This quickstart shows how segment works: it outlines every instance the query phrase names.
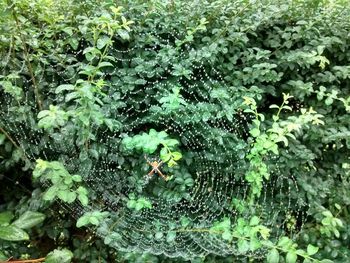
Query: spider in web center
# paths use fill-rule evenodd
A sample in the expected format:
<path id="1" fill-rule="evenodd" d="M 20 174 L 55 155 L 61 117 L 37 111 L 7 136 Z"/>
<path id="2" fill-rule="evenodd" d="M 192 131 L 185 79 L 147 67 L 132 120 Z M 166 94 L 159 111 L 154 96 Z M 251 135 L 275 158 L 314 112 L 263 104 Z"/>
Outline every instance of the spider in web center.
<path id="1" fill-rule="evenodd" d="M 164 163 L 164 162 L 160 160 L 151 162 L 146 156 L 146 155 L 144 156 L 147 162 L 152 168 L 152 170 L 146 175 L 150 177 L 154 175 L 152 174 L 156 174 L 155 173 L 159 175 L 166 181 L 170 180 L 168 179 L 170 178 L 166 176 L 161 172 L 160 168 Z"/>

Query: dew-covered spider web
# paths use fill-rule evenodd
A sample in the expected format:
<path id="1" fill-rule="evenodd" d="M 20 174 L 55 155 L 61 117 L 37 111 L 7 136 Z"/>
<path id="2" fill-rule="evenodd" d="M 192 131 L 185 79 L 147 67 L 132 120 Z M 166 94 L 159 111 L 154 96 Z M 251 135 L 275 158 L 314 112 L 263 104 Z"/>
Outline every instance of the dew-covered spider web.
<path id="1" fill-rule="evenodd" d="M 100 110 L 120 123 L 120 128 L 112 132 L 106 127 L 94 130 L 95 138 L 88 147 L 89 151 L 85 152 L 85 146 L 77 145 L 77 136 L 71 134 L 69 125 L 50 130 L 40 129 L 36 123 L 38 111 L 32 90 L 32 83 L 25 60 L 18 56 L 14 61 L 8 49 L 2 54 L 3 76 L 8 72 L 7 64 L 17 66 L 19 77 L 12 80 L 12 84 L 22 89 L 23 95 L 20 101 L 1 89 L 1 107 L 0 124 L 29 160 L 33 162 L 38 159 L 63 162 L 70 174 L 80 174 L 89 192 L 90 204 L 84 208 L 79 202 L 69 205 L 61 202 L 63 208 L 71 211 L 77 218 L 90 211 L 107 211 L 110 215 L 97 227 L 97 233 L 110 246 L 120 251 L 138 251 L 175 257 L 194 258 L 213 254 L 223 256 L 229 255 L 250 254 L 239 250 L 235 240 L 229 242 L 210 230 L 214 223 L 229 218 L 233 227 L 239 218 L 249 219 L 254 215 L 259 216 L 265 226 L 271 228 L 271 238 L 277 238 L 286 232 L 286 220 L 290 214 L 298 220 L 299 228 L 303 223 L 303 201 L 296 198 L 298 189 L 292 174 L 284 172 L 279 166 L 279 158 L 271 155 L 267 160 L 271 174 L 271 180 L 265 180 L 261 196 L 247 210 L 240 207 L 246 207 L 250 186 L 243 178 L 250 165 L 246 158 L 251 146 L 248 130 L 251 117 L 242 111 L 242 95 L 250 95 L 255 87 L 235 86 L 229 85 L 209 54 L 219 47 L 203 41 L 201 45 L 195 47 L 188 43 L 178 45 L 178 41 L 186 38 L 186 24 L 181 28 L 172 28 L 170 24 L 148 25 L 140 11 L 130 9 L 130 19 L 145 22 L 145 27 L 137 27 L 129 33 L 131 38 L 126 41 L 115 41 L 109 52 L 114 58 L 113 67 L 104 68 L 102 77 L 107 83 L 104 91 L 107 95 Z M 141 150 L 126 151 L 122 144 L 123 138 L 148 132 L 152 129 L 166 132 L 169 137 L 180 141 L 178 148 L 183 156 L 174 167 L 170 168 L 165 164 L 159 167 L 163 173 L 173 177 L 167 181 L 157 174 L 147 176 L 151 169 Z M 42 95 L 45 110 L 51 105 L 64 105 L 65 97 L 46 90 L 55 89 L 58 85 L 74 83 L 79 76 L 76 63 L 83 59 L 82 50 L 72 50 L 68 52 L 72 60 L 71 64 L 63 67 L 58 60 L 55 64 L 50 58 L 50 54 L 42 54 L 43 63 L 38 65 L 35 73 L 40 89 L 45 90 Z M 127 206 L 131 195 L 148 199 L 152 206 L 138 211 Z M 169 12 L 169 17 L 164 18 L 161 10 L 156 8 L 146 15 L 160 21 L 175 19 Z M 196 2 L 181 6 L 186 12 L 195 14 L 200 8 Z M 159 160 L 159 150 L 146 156 L 150 161 Z M 234 9 L 234 2 L 219 10 L 224 14 Z M 252 252 L 256 258 L 264 254 L 263 249 Z M 196 37 L 204 32 L 198 31 Z"/>

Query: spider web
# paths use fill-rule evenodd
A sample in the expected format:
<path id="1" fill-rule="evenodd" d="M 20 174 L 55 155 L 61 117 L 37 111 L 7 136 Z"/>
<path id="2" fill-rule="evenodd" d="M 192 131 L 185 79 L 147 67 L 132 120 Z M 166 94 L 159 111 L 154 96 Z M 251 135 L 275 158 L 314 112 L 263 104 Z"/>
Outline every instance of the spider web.
<path id="1" fill-rule="evenodd" d="M 63 208 L 71 210 L 77 217 L 88 211 L 98 210 L 110 212 L 110 216 L 104 220 L 96 232 L 110 246 L 125 252 L 135 251 L 163 254 L 170 257 L 194 258 L 214 254 L 222 256 L 241 254 L 234 242 L 228 242 L 208 231 L 214 223 L 228 217 L 234 226 L 239 217 L 250 218 L 251 214 L 241 213 L 231 205 L 234 200 L 247 201 L 249 186 L 244 180 L 244 174 L 250 166 L 245 157 L 250 148 L 247 140 L 249 119 L 240 112 L 242 88 L 228 86 L 212 60 L 198 55 L 201 50 L 186 44 L 181 47 L 181 52 L 172 54 L 171 49 L 177 49 L 175 40 L 184 39 L 186 30 L 150 25 L 139 32 L 132 32 L 132 39 L 122 49 L 116 45 L 110 51 L 117 61 L 112 70 L 106 69 L 104 78 L 109 80 L 109 94 L 112 104 L 120 104 L 113 117 L 121 123 L 121 129 L 116 134 L 107 130 L 98 130 L 96 137 L 97 158 L 82 158 L 81 150 L 76 146 L 75 138 L 62 129 L 52 134 L 39 129 L 30 120 L 37 119 L 35 105 L 30 91 L 31 81 L 24 77 L 16 80 L 16 85 L 23 87 L 24 99 L 20 103 L 1 91 L 1 106 L 0 123 L 17 143 L 29 160 L 34 161 L 40 158 L 51 161 L 56 160 L 62 161 L 70 172 L 81 175 L 88 189 L 92 204 L 88 208 L 78 205 L 68 206 L 61 202 Z M 280 170 L 277 157 L 270 156 L 268 162 L 272 173 L 271 180 L 264 182 L 262 194 L 252 208 L 263 220 L 264 225 L 272 228 L 272 235 L 277 237 L 283 234 L 283 221 L 289 213 L 300 214 L 303 203 L 290 193 L 299 191 L 292 176 Z M 122 151 L 121 141 L 126 135 L 133 136 L 151 129 L 164 130 L 171 137 L 180 141 L 179 149 L 185 155 L 171 171 L 164 165 L 159 168 L 166 174 L 171 173 L 174 177 L 166 182 L 159 176 L 145 177 L 151 168 L 146 162 L 142 153 Z M 45 80 L 48 71 L 63 83 L 69 83 L 77 77 L 77 71 L 52 64 L 37 75 L 39 83 Z M 127 199 L 131 193 L 146 198 L 152 203 L 152 209 L 133 210 L 127 207 Z M 170 110 L 159 101 L 163 98 L 172 95 L 177 88 L 184 104 Z M 189 72 L 182 76 L 173 75 L 177 63 L 190 61 Z M 196 14 L 200 10 L 197 2 L 182 5 L 184 12 Z M 146 81 L 141 84 L 129 79 L 130 69 L 135 69 L 139 77 Z M 142 19 L 143 13 L 130 7 L 131 19 L 135 21 Z M 17 119 L 11 119 L 18 103 L 24 108 Z M 237 7 L 232 3 L 220 8 L 223 14 Z M 51 104 L 61 104 L 63 98 L 50 96 Z M 25 77 L 27 68 L 24 60 L 18 67 Z M 148 16 L 163 17 L 162 13 L 156 9 Z M 10 56 L 5 51 L 3 66 L 10 62 Z M 150 39 L 149 44 L 139 44 L 139 40 L 145 37 Z M 257 257 L 263 256 L 264 251 L 259 250 L 252 253 Z M 148 158 L 159 159 L 158 151 Z M 219 96 L 222 89 L 230 96 Z M 72 54 L 78 58 L 82 50 Z M 169 14 L 169 19 L 176 19 Z"/>

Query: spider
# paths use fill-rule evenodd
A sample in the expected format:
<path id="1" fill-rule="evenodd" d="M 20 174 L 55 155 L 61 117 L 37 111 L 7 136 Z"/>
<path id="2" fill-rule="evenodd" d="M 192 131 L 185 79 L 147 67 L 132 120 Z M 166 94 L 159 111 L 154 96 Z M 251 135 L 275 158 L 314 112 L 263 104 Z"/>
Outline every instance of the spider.
<path id="1" fill-rule="evenodd" d="M 159 169 L 160 167 L 164 162 L 159 160 L 157 161 L 152 161 L 154 162 L 149 161 L 147 157 L 145 156 L 147 155 L 144 156 L 147 162 L 152 168 L 152 169 L 148 174 L 148 176 L 152 176 L 155 172 L 156 173 L 162 177 L 163 179 L 167 181 L 169 178 L 162 173 Z"/>

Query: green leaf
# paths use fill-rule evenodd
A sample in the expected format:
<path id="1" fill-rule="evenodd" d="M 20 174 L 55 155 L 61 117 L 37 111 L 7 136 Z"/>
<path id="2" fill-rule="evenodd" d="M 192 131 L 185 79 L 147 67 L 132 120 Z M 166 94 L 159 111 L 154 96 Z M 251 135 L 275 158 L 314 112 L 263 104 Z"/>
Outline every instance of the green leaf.
<path id="1" fill-rule="evenodd" d="M 256 128 L 255 128 L 251 130 L 250 133 L 253 137 L 258 137 L 260 134 L 260 130 Z"/>
<path id="2" fill-rule="evenodd" d="M 267 262 L 268 263 L 279 263 L 279 253 L 277 249 L 276 248 L 272 248 L 274 249 L 271 249 L 266 258 Z"/>
<path id="3" fill-rule="evenodd" d="M 104 36 L 100 37 L 97 41 L 97 48 L 101 50 L 103 48 L 108 44 L 110 43 L 110 38 L 106 36 Z"/>
<path id="4" fill-rule="evenodd" d="M 76 191 L 76 193 L 78 193 L 80 195 L 86 195 L 87 197 L 88 193 L 88 192 L 86 188 L 81 186 L 80 185 Z"/>
<path id="5" fill-rule="evenodd" d="M 182 158 L 182 154 L 179 152 L 172 152 L 172 156 L 175 161 L 180 160 Z"/>
<path id="6" fill-rule="evenodd" d="M 168 166 L 171 167 L 175 166 L 176 165 L 178 164 L 172 159 L 170 159 L 169 163 L 168 161 Z"/>
<path id="7" fill-rule="evenodd" d="M 65 101 L 68 102 L 79 97 L 79 93 L 77 92 L 70 92 L 72 93 L 68 93 L 65 98 Z"/>
<path id="8" fill-rule="evenodd" d="M 179 141 L 175 139 L 168 139 L 163 142 L 169 147 L 173 147 L 178 144 L 179 144 Z"/>
<path id="9" fill-rule="evenodd" d="M 159 140 L 162 140 L 166 138 L 167 136 L 168 138 L 168 134 L 164 131 L 160 131 L 157 136 Z"/>
<path id="10" fill-rule="evenodd" d="M 5 212 L 0 213 L 0 226 L 3 225 L 8 225 L 14 217 L 13 213 L 9 211 L 5 211 Z"/>
<path id="11" fill-rule="evenodd" d="M 171 156 L 171 155 L 165 147 L 163 147 L 160 152 L 160 157 L 163 162 L 168 162 L 170 160 Z"/>
<path id="12" fill-rule="evenodd" d="M 251 237 L 250 242 L 250 250 L 253 251 L 254 251 L 260 248 L 262 245 L 259 239 L 255 238 L 256 237 Z"/>
<path id="13" fill-rule="evenodd" d="M 307 253 L 310 257 L 311 256 L 317 253 L 319 249 L 319 248 L 310 244 L 307 246 Z"/>
<path id="14" fill-rule="evenodd" d="M 144 85 L 148 82 L 146 80 L 142 79 L 137 79 L 134 83 L 137 85 Z"/>
<path id="15" fill-rule="evenodd" d="M 44 111 L 40 111 L 37 116 L 39 119 L 43 118 L 49 115 L 50 115 L 50 111 L 48 110 L 42 110 Z"/>
<path id="16" fill-rule="evenodd" d="M 332 213 L 330 211 L 326 210 L 327 211 L 323 211 L 322 214 L 323 215 L 326 217 L 333 217 Z"/>
<path id="17" fill-rule="evenodd" d="M 45 218 L 45 216 L 43 213 L 28 211 L 25 212 L 25 213 L 20 216 L 17 220 L 12 223 L 12 225 L 22 229 L 28 229 L 33 227 L 34 226 L 43 222 Z"/>
<path id="18" fill-rule="evenodd" d="M 88 198 L 87 196 L 83 194 L 79 194 L 78 196 L 78 200 L 80 201 L 83 206 L 87 206 L 88 204 Z"/>
<path id="19" fill-rule="evenodd" d="M 66 199 L 67 203 L 72 203 L 76 200 L 77 196 L 78 195 L 74 192 L 68 192 L 66 196 Z"/>
<path id="20" fill-rule="evenodd" d="M 193 186 L 194 182 L 192 178 L 187 178 L 186 180 L 185 178 L 184 184 L 189 187 Z"/>
<path id="21" fill-rule="evenodd" d="M 155 235 L 155 239 L 159 240 L 162 239 L 163 235 L 163 233 L 161 232 L 157 232 Z"/>
<path id="22" fill-rule="evenodd" d="M 332 104 L 333 103 L 333 99 L 330 97 L 329 97 L 325 100 L 325 104 L 328 106 Z"/>
<path id="23" fill-rule="evenodd" d="M 286 256 L 286 263 L 295 263 L 297 260 L 297 253 L 296 255 L 295 251 L 289 251 Z"/>
<path id="24" fill-rule="evenodd" d="M 89 216 L 84 215 L 78 219 L 76 225 L 78 228 L 83 227 L 81 226 L 85 226 L 89 224 Z"/>
<path id="25" fill-rule="evenodd" d="M 340 237 L 340 232 L 338 230 L 334 228 L 333 231 L 334 235 L 338 238 Z"/>
<path id="26" fill-rule="evenodd" d="M 216 232 L 217 231 L 229 231 L 231 226 L 231 222 L 230 218 L 226 217 L 222 219 L 222 221 L 215 222 L 213 226 L 209 229 Z"/>
<path id="27" fill-rule="evenodd" d="M 82 182 L 82 179 L 80 175 L 73 175 L 72 178 L 73 181 L 76 182 Z"/>
<path id="28" fill-rule="evenodd" d="M 129 34 L 126 30 L 121 29 L 117 31 L 117 34 L 124 40 L 128 40 L 130 39 L 130 35 Z"/>
<path id="29" fill-rule="evenodd" d="M 186 227 L 192 222 L 186 217 L 181 217 L 180 222 L 182 227 Z"/>
<path id="30" fill-rule="evenodd" d="M 90 216 L 89 219 L 89 223 L 93 225 L 98 226 L 100 222 L 98 218 L 94 216 Z"/>
<path id="31" fill-rule="evenodd" d="M 250 220 L 249 226 L 250 225 L 251 226 L 255 226 L 259 224 L 260 220 L 257 216 L 253 216 Z"/>
<path id="32" fill-rule="evenodd" d="M 137 203 L 136 200 L 132 199 L 133 200 L 129 200 L 127 203 L 127 207 L 131 209 L 135 208 Z"/>
<path id="33" fill-rule="evenodd" d="M 68 42 L 73 49 L 76 50 L 77 50 L 77 49 L 79 45 L 79 41 L 75 38 L 70 38 L 69 37 Z"/>
<path id="34" fill-rule="evenodd" d="M 73 257 L 73 253 L 69 250 L 64 248 L 60 250 L 56 249 L 48 254 L 45 259 L 45 263 L 70 263 Z"/>
<path id="35" fill-rule="evenodd" d="M 0 133 L 0 144 L 1 146 L 4 142 L 6 138 L 6 136 L 5 135 Z"/>
<path id="36" fill-rule="evenodd" d="M 159 142 L 158 141 L 153 139 L 154 140 L 150 140 L 143 142 L 143 152 L 146 153 L 151 154 L 155 152 L 157 150 Z"/>
<path id="37" fill-rule="evenodd" d="M 143 203 L 137 202 L 135 206 L 135 210 L 138 211 L 142 210 L 143 207 L 144 209 L 144 207 Z"/>
<path id="38" fill-rule="evenodd" d="M 224 240 L 231 241 L 233 237 L 231 231 L 225 231 L 222 233 L 222 237 Z"/>
<path id="39" fill-rule="evenodd" d="M 169 232 L 168 233 L 166 239 L 167 242 L 170 243 L 174 241 L 176 237 L 176 233 L 175 231 L 171 231 Z"/>
<path id="40" fill-rule="evenodd" d="M 248 241 L 246 240 L 241 240 L 243 239 L 239 240 L 237 244 L 238 248 L 238 252 L 241 254 L 245 254 L 248 250 L 249 252 L 250 246 L 250 245 Z"/>
<path id="41" fill-rule="evenodd" d="M 269 238 L 270 233 L 270 229 L 268 229 L 268 228 L 264 226 L 260 226 L 259 228 L 259 232 L 261 235 L 263 239 L 267 240 L 268 236 Z"/>
<path id="42" fill-rule="evenodd" d="M 58 191 L 58 188 L 56 186 L 52 186 L 44 193 L 43 198 L 44 200 L 49 201 L 53 200 L 56 196 Z"/>
<path id="43" fill-rule="evenodd" d="M 277 245 L 281 247 L 286 250 L 288 250 L 291 245 L 291 241 L 288 237 L 284 236 L 279 239 L 281 240 L 279 240 Z"/>
<path id="44" fill-rule="evenodd" d="M 0 261 L 4 261 L 4 262 L 10 257 L 8 257 L 3 253 L 5 252 L 0 251 Z"/>
<path id="45" fill-rule="evenodd" d="M 99 68 L 106 67 L 113 67 L 113 64 L 109 62 L 104 62 L 106 61 L 99 63 L 98 66 Z"/>
<path id="46" fill-rule="evenodd" d="M 29 237 L 27 233 L 18 227 L 9 225 L 10 226 L 0 226 L 0 239 L 6 240 L 9 241 L 18 241 L 29 240 Z"/>
<path id="47" fill-rule="evenodd" d="M 70 91 L 75 89 L 75 86 L 70 84 L 65 84 L 58 86 L 55 91 L 56 94 L 61 93 L 63 91 L 68 91 L 66 90 Z"/>

